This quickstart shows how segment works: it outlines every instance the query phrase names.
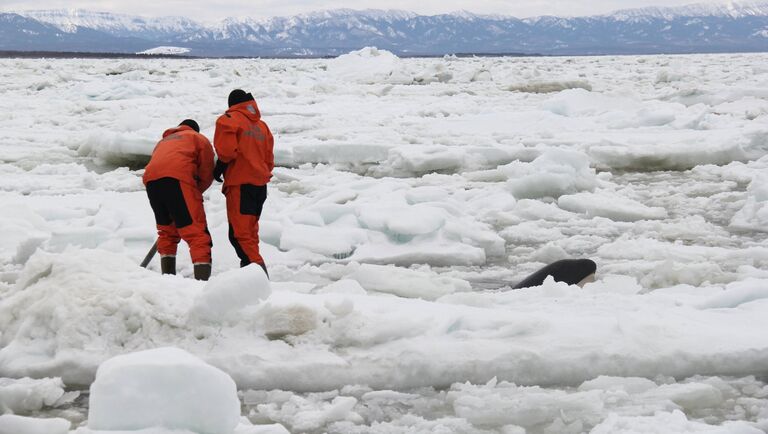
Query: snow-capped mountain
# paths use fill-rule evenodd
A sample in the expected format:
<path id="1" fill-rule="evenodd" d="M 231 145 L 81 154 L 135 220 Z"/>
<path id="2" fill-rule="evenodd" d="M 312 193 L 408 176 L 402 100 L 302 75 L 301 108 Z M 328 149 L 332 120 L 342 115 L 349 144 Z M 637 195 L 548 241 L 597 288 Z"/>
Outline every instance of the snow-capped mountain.
<path id="1" fill-rule="evenodd" d="M 57 10 L 41 10 L 18 12 L 17 13 L 28 18 L 34 19 L 40 22 L 50 24 L 67 33 L 76 33 L 81 27 L 104 32 L 114 36 L 123 37 L 139 37 L 152 38 L 165 37 L 177 34 L 204 30 L 203 26 L 190 19 L 182 17 L 167 17 L 149 18 L 104 12 L 96 12 L 79 9 L 61 9 Z"/>
<path id="2" fill-rule="evenodd" d="M 145 39 L 133 37 L 123 37 L 115 36 L 105 32 L 83 27 L 77 28 L 77 32 L 67 32 L 54 25 L 12 13 L 0 14 L 0 50 L 19 51 L 82 51 L 105 52 L 132 52 L 148 48 L 150 44 Z"/>
<path id="3" fill-rule="evenodd" d="M 189 49 L 189 55 L 214 56 L 321 56 L 334 55 L 367 46 L 375 46 L 406 55 L 438 55 L 452 53 L 529 53 L 554 54 L 668 53 L 740 51 L 766 51 L 768 47 L 768 1 L 705 3 L 673 8 L 661 7 L 621 10 L 611 14 L 585 17 L 560 17 L 548 16 L 519 19 L 514 17 L 479 15 L 466 11 L 430 16 L 395 10 L 356 10 L 344 9 L 314 12 L 288 17 L 275 17 L 266 19 L 230 18 L 213 25 L 205 25 L 184 17 L 150 18 L 81 10 L 26 11 L 0 14 L 0 50 L 44 50 L 137 52 L 160 46 L 175 46 Z"/>
<path id="4" fill-rule="evenodd" d="M 650 7 L 620 10 L 609 15 L 617 20 L 631 19 L 636 17 L 672 20 L 676 18 L 693 17 L 716 17 L 737 19 L 752 16 L 764 16 L 768 15 L 768 2 L 734 2 L 730 1 L 721 3 L 700 3 L 677 7 Z"/>

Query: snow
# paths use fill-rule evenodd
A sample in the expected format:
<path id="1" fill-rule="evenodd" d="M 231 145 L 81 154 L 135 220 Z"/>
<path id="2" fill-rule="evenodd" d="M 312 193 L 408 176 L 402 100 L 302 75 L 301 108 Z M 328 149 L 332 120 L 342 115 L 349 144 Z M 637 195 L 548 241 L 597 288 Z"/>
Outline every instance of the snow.
<path id="1" fill-rule="evenodd" d="M 395 269 L 391 267 L 363 264 L 349 276 L 350 279 L 356 281 L 366 290 L 393 294 L 401 297 L 418 298 L 433 300 L 445 295 L 461 291 L 471 291 L 471 286 L 466 280 L 442 276 L 432 273 L 400 268 Z"/>
<path id="2" fill-rule="evenodd" d="M 722 16 L 734 18 L 749 16 L 764 16 L 768 11 L 768 5 L 763 1 L 728 1 L 724 2 L 696 3 L 685 5 L 681 7 L 650 7 L 622 10 L 612 13 L 610 16 L 620 20 L 631 20 L 638 17 L 653 17 L 667 19 L 673 19 L 679 17 L 713 17 Z"/>
<path id="3" fill-rule="evenodd" d="M 0 433 L 5 434 L 67 434 L 71 425 L 69 421 L 61 418 L 38 419 L 8 414 L 0 415 Z"/>
<path id="4" fill-rule="evenodd" d="M 185 31 L 190 32 L 199 29 L 200 25 L 186 18 L 180 17 L 168 17 L 150 18 L 105 12 L 96 12 L 80 9 L 56 9 L 52 10 L 32 10 L 16 11 L 23 16 L 33 18 L 42 22 L 51 24 L 68 33 L 76 32 L 78 27 L 82 27 L 111 32 L 121 36 L 134 36 L 138 33 L 149 32 L 156 34 Z"/>
<path id="5" fill-rule="evenodd" d="M 701 372 L 717 372 L 723 375 L 746 375 L 762 364 L 761 352 L 754 353 L 754 342 L 760 342 L 766 318 L 762 310 L 764 299 L 736 304 L 725 310 L 700 308 L 702 294 L 742 298 L 745 291 L 757 293 L 767 280 L 755 279 L 719 286 L 662 288 L 639 298 L 635 291 L 592 290 L 590 283 L 583 290 L 550 281 L 541 287 L 511 292 L 473 292 L 465 280 L 437 277 L 429 272 L 368 265 L 346 267 L 346 278 L 356 280 L 368 294 L 339 292 L 295 293 L 288 282 L 274 287 L 269 299 L 213 325 L 200 324 L 188 315 L 200 304 L 195 294 L 209 292 L 198 282 L 178 276 L 164 276 L 132 266 L 126 257 L 73 249 L 53 256 L 36 255 L 19 277 L 20 286 L 10 292 L 2 310 L 4 347 L 0 352 L 3 376 L 60 373 L 68 384 L 88 384 L 95 368 L 105 359 L 130 349 L 142 349 L 157 345 L 177 345 L 226 371 L 242 385 L 267 388 L 286 387 L 296 390 L 336 389 L 350 382 L 384 388 L 449 385 L 457 381 L 486 382 L 491 372 L 500 378 L 525 384 L 556 384 L 587 380 L 599 374 L 650 376 L 658 374 L 688 376 Z M 108 276 L 89 271 L 95 263 L 111 271 Z M 44 348 L 60 347 L 53 356 L 45 356 Z M 323 366 L 324 376 L 311 375 L 318 365 Z M 278 338 L 308 344 L 288 346 Z M 653 358 L 645 356 L 653 341 Z M 26 312 L 21 322 L 13 312 Z M 223 280 L 210 282 L 211 288 L 223 284 Z M 377 292 L 402 295 L 382 297 Z M 235 277 L 249 276 L 243 269 Z M 394 277 L 383 281 L 385 271 Z M 656 323 L 669 324 L 662 330 Z M 697 355 L 706 350 L 706 359 Z M 728 329 L 718 326 L 727 321 Z"/>
<path id="6" fill-rule="evenodd" d="M 170 46 L 160 46 L 149 49 L 137 53 L 135 54 L 156 55 L 179 55 L 188 53 L 191 51 L 189 48 Z"/>
<path id="7" fill-rule="evenodd" d="M 628 199 L 618 194 L 604 193 L 580 193 L 558 197 L 557 205 L 564 210 L 580 213 L 584 213 L 590 216 L 596 216 L 605 217 L 615 221 L 629 221 L 663 219 L 668 217 L 666 210 L 661 207 L 648 207 L 634 200 Z"/>
<path id="8" fill-rule="evenodd" d="M 546 152 L 529 164 L 523 164 L 516 162 L 497 168 L 508 178 L 507 186 L 515 198 L 529 198 L 558 197 L 564 194 L 587 190 L 591 191 L 595 188 L 596 180 L 594 170 L 589 168 L 589 161 L 586 155 L 577 152 L 557 150 Z"/>
<path id="9" fill-rule="evenodd" d="M 363 84 L 375 84 L 383 82 L 396 83 L 409 81 L 409 77 L 400 74 L 401 68 L 401 59 L 386 50 L 379 50 L 374 47 L 365 47 L 363 49 L 342 55 L 330 61 L 328 65 L 328 73 L 340 80 L 351 80 Z"/>
<path id="10" fill-rule="evenodd" d="M 37 419 L 64 418 L 78 434 L 108 433 L 87 412 L 100 410 L 76 396 L 113 357 L 170 346 L 202 361 L 185 363 L 195 376 L 209 367 L 226 373 L 236 385 L 243 411 L 170 409 L 203 423 L 226 418 L 232 432 L 462 432 L 658 432 L 669 426 L 682 431 L 743 432 L 768 429 L 768 389 L 762 376 L 768 351 L 768 239 L 766 209 L 768 74 L 765 54 L 617 57 L 399 59 L 382 50 L 365 49 L 337 59 L 293 60 L 269 59 L 1 60 L 0 169 L 0 398 L 4 412 Z M 276 138 L 277 166 L 260 223 L 261 246 L 271 280 L 255 265 L 243 268 L 228 242 L 225 202 L 218 183 L 204 194 L 213 247 L 213 275 L 209 282 L 196 282 L 186 247 L 179 248 L 178 276 L 160 275 L 157 258 L 145 269 L 137 267 L 157 235 L 140 178 L 143 165 L 163 130 L 191 116 L 210 138 L 231 86 L 252 90 Z M 598 263 L 597 281 L 581 288 L 547 280 L 542 286 L 511 292 L 510 287 L 548 262 L 565 257 L 591 258 Z M 142 406 L 201 405 L 207 400 L 161 400 L 157 369 L 177 370 L 161 378 L 180 379 L 181 367 L 151 366 L 141 359 L 140 375 L 128 375 L 109 391 L 116 397 L 148 378 Z M 171 429 L 150 423 L 136 433 L 169 434 Z M 50 116 L 35 116 L 44 100 Z"/>
<path id="11" fill-rule="evenodd" d="M 581 80 L 574 80 L 572 81 L 557 81 L 537 82 L 533 82 L 509 86 L 506 90 L 513 91 L 531 93 L 549 93 L 560 92 L 567 89 L 583 89 L 589 91 L 593 90 L 591 86 L 588 82 Z"/>
<path id="12" fill-rule="evenodd" d="M 743 207 L 734 215 L 730 224 L 731 227 L 761 231 L 768 231 L 768 173 L 761 173 L 754 178 L 750 183 L 747 190 L 747 198 Z"/>
<path id="13" fill-rule="evenodd" d="M 100 365 L 90 391 L 90 405 L 88 427 L 95 430 L 137 430 L 158 426 L 173 429 L 185 429 L 202 434 L 231 434 L 239 423 L 240 415 L 240 406 L 234 381 L 226 374 L 182 350 L 168 347 L 132 353 L 111 358 Z"/>
<path id="14" fill-rule="evenodd" d="M 213 277 L 207 282 L 201 294 L 196 297 L 190 312 L 190 317 L 207 321 L 219 322 L 236 319 L 238 311 L 250 305 L 254 305 L 270 296 L 271 290 L 269 281 L 261 267 L 257 264 L 251 264 L 243 268 L 228 271 Z"/>
<path id="15" fill-rule="evenodd" d="M 64 384 L 60 378 L 33 379 L 29 378 L 14 379 L 8 378 L 0 378 L 0 411 L 16 413 L 28 413 L 41 410 L 45 407 L 59 407 L 70 403 L 78 396 L 80 392 L 65 392 Z"/>
<path id="16" fill-rule="evenodd" d="M 337 391 L 298 395 L 284 391 L 246 391 L 243 401 L 253 417 L 278 420 L 287 427 L 301 426 L 309 430 L 317 428 L 321 423 L 307 425 L 326 416 L 340 398 L 352 398 L 358 402 L 349 410 L 348 418 L 362 418 L 372 427 L 359 432 L 499 432 L 503 433 L 538 432 L 578 433 L 604 430 L 608 427 L 623 428 L 620 424 L 645 421 L 645 425 L 635 424 L 636 432 L 684 432 L 692 428 L 717 432 L 753 432 L 762 430 L 742 421 L 713 425 L 694 420 L 685 414 L 703 414 L 717 407 L 734 420 L 744 416 L 742 404 L 753 408 L 749 412 L 765 411 L 765 400 L 752 398 L 752 393 L 763 394 L 765 389 L 752 388 L 754 379 L 746 378 L 726 382 L 712 377 L 695 377 L 678 383 L 671 379 L 648 380 L 643 378 L 601 377 L 577 387 L 563 390 L 536 386 L 528 387 L 492 380 L 485 384 L 454 384 L 449 390 L 419 389 L 411 392 L 379 391 L 359 386 L 349 386 Z M 342 420 L 326 424 L 329 432 L 346 432 L 360 426 L 350 421 Z M 718 397 L 719 400 L 703 399 L 692 404 L 681 396 Z M 673 420 L 667 420 L 667 414 L 676 414 Z"/>
<path id="17" fill-rule="evenodd" d="M 70 433 L 77 434 L 198 434 L 197 432 L 181 429 L 169 429 L 161 427 L 157 427 L 135 430 L 123 431 L 125 430 L 94 430 L 82 427 Z M 255 425 L 248 423 L 241 423 L 235 427 L 233 434 L 290 434 L 281 424 Z"/>
<path id="18" fill-rule="evenodd" d="M 763 431 L 743 423 L 735 422 L 727 423 L 720 427 L 713 427 L 704 423 L 689 421 L 681 411 L 659 412 L 651 416 L 622 417 L 615 414 L 610 415 L 607 420 L 594 428 L 591 432 L 595 434 L 603 434 L 658 433 L 675 432 L 684 433 L 695 432 L 725 434 L 757 434 Z"/>

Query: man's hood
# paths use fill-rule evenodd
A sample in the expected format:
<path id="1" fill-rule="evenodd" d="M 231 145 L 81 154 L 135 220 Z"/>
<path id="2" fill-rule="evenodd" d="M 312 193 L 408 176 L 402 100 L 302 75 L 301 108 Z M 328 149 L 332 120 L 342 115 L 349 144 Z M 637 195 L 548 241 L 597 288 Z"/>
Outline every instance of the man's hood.
<path id="1" fill-rule="evenodd" d="M 252 121 L 256 121 L 260 120 L 260 112 L 257 104 L 255 100 L 250 100 L 234 105 L 227 110 L 227 113 L 238 112 L 246 116 Z"/>
<path id="2" fill-rule="evenodd" d="M 189 126 L 185 125 L 182 125 L 168 129 L 163 133 L 162 137 L 164 138 L 168 136 L 169 135 L 179 132 L 188 130 L 191 131 L 195 132 L 195 130 Z"/>

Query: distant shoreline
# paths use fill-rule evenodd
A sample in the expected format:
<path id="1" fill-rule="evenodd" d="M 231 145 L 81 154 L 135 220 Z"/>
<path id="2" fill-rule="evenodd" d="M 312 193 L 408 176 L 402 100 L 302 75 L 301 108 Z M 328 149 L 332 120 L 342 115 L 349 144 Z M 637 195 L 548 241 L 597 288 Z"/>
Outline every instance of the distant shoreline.
<path id="1" fill-rule="evenodd" d="M 0 50 L 0 59 L 76 59 L 80 58 L 95 59 L 186 59 L 190 60 L 201 59 L 277 59 L 294 60 L 331 59 L 340 55 L 292 56 L 285 55 L 223 56 L 201 56 L 170 54 L 149 54 L 102 52 L 37 51 L 26 51 Z M 530 53 L 462 53 L 440 54 L 424 54 L 392 53 L 401 58 L 438 58 L 454 56 L 460 58 L 483 57 L 491 58 L 510 57 L 586 57 L 625 56 L 643 56 L 666 55 L 670 56 L 703 54 L 755 54 L 768 52 L 768 50 L 754 51 L 747 50 L 743 51 L 714 51 L 678 52 L 602 53 L 554 54 Z"/>
<path id="2" fill-rule="evenodd" d="M 154 58 L 177 58 L 181 59 L 186 58 L 197 58 L 192 56 L 185 56 L 169 54 L 147 54 L 125 53 L 112 53 L 90 52 L 69 52 L 47 51 L 24 51 L 0 50 L 0 58 L 89 58 L 145 58 L 149 59 Z"/>
<path id="3" fill-rule="evenodd" d="M 147 54 L 104 52 L 80 52 L 58 51 L 26 51 L 0 50 L 0 58 L 47 58 L 68 59 L 72 58 L 117 59 L 125 58 L 136 59 L 155 59 L 159 58 L 178 59 L 253 59 L 257 58 L 268 59 L 328 59 L 338 57 L 338 55 L 294 56 L 287 55 L 235 56 L 203 56 L 168 54 Z M 469 57 L 541 57 L 543 54 L 533 53 L 466 53 L 444 54 L 419 54 L 395 53 L 400 58 L 441 58 L 447 56 L 454 56 L 462 58 Z"/>

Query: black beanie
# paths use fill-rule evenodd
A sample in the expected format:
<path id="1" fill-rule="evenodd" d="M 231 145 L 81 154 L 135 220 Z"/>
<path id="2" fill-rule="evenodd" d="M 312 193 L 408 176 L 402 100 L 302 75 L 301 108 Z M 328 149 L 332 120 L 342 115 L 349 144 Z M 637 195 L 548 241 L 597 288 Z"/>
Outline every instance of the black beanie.
<path id="1" fill-rule="evenodd" d="M 229 95 L 228 99 L 228 103 L 229 107 L 248 101 L 254 100 L 253 96 L 249 93 L 247 93 L 243 90 L 239 89 L 234 89 Z"/>
<path id="2" fill-rule="evenodd" d="M 195 120 L 189 119 L 185 119 L 178 125 L 180 126 L 185 125 L 190 127 L 194 130 L 199 133 L 200 129 L 199 130 L 199 126 Z"/>

